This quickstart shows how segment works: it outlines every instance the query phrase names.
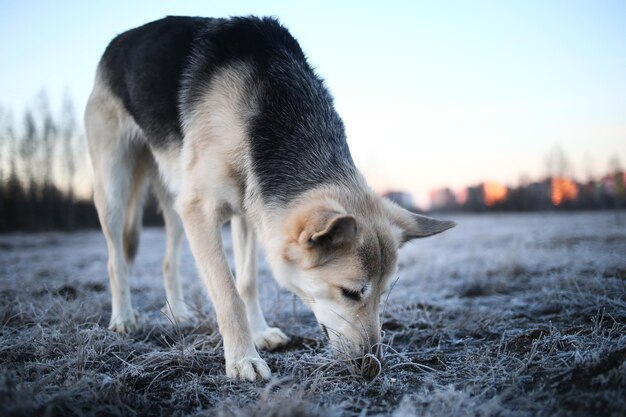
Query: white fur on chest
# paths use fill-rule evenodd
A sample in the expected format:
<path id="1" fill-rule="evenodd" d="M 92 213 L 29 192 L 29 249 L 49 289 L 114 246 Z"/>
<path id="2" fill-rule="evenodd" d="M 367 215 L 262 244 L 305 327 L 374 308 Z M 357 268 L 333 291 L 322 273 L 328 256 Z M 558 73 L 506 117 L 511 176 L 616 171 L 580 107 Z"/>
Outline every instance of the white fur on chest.
<path id="1" fill-rule="evenodd" d="M 160 162 L 157 157 L 160 170 L 172 173 L 164 174 L 165 178 L 175 177 L 180 179 L 167 180 L 171 184 L 177 197 L 178 204 L 202 196 L 210 201 L 211 206 L 225 206 L 233 213 L 239 213 L 243 211 L 247 180 L 251 175 L 248 162 L 245 119 L 252 104 L 245 101 L 244 91 L 246 84 L 246 70 L 238 67 L 224 69 L 220 74 L 216 75 L 202 101 L 188 114 L 183 114 L 184 143 L 177 163 Z"/>

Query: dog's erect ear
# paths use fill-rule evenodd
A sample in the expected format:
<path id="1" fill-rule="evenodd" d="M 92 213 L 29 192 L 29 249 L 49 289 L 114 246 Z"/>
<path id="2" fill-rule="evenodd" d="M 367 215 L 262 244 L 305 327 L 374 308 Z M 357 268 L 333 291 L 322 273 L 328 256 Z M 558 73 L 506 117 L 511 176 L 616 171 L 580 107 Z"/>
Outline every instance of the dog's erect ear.
<path id="1" fill-rule="evenodd" d="M 293 218 L 289 227 L 289 232 L 292 241 L 287 244 L 285 253 L 286 258 L 307 268 L 318 265 L 329 259 L 335 251 L 349 244 L 355 240 L 357 235 L 357 224 L 353 216 L 330 209 L 324 208 L 314 208 L 298 215 Z"/>
<path id="2" fill-rule="evenodd" d="M 311 217 L 308 224 L 302 231 L 299 238 L 300 244 L 309 248 L 336 247 L 344 243 L 352 241 L 355 237 L 357 232 L 356 222 L 353 216 L 338 213 L 333 211 L 323 211 Z"/>
<path id="3" fill-rule="evenodd" d="M 388 211 L 392 222 L 400 229 L 400 245 L 401 245 L 412 239 L 428 237 L 445 231 L 456 226 L 456 222 L 450 221 L 440 220 L 433 218 L 412 213 L 400 207 L 391 201 L 384 199 Z"/>
<path id="4" fill-rule="evenodd" d="M 326 249 L 339 246 L 344 243 L 352 241 L 356 235 L 356 221 L 354 217 L 331 210 L 320 210 L 312 213 L 306 219 L 302 229 L 298 238 L 298 242 L 304 247 L 311 248 Z"/>

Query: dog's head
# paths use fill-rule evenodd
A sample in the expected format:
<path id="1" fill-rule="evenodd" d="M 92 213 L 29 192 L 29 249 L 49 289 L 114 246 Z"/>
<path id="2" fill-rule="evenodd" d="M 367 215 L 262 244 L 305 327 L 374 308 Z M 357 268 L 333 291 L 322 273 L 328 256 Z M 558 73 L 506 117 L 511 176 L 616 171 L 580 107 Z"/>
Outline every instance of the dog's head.
<path id="1" fill-rule="evenodd" d="M 382 198 L 369 193 L 360 197 L 349 196 L 341 198 L 308 198 L 289 211 L 281 235 L 280 244 L 274 247 L 275 253 L 270 253 L 276 278 L 281 284 L 295 293 L 312 309 L 323 331 L 336 351 L 349 358 L 379 357 L 380 330 L 379 311 L 381 299 L 397 270 L 397 255 L 399 247 L 411 239 L 431 236 L 453 227 L 455 223 L 413 214 Z M 371 366 L 364 366 L 365 374 L 375 372 L 374 360 L 370 360 Z"/>

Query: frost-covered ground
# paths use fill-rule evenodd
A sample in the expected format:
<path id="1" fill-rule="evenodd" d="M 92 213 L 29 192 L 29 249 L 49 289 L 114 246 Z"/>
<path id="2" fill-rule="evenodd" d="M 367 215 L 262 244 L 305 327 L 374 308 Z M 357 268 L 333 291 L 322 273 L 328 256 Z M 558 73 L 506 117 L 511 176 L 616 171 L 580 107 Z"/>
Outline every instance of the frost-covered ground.
<path id="1" fill-rule="evenodd" d="M 142 324 L 139 332 L 126 337 L 106 330 L 110 311 L 104 240 L 98 231 L 0 236 L 0 416 L 77 415 L 194 415 L 278 416 L 307 415 L 354 416 L 364 415 L 427 416 L 626 415 L 626 213 L 622 213 L 622 225 L 617 224 L 613 213 L 542 214 L 458 216 L 458 227 L 442 235 L 411 243 L 402 250 L 399 278 L 387 302 L 383 322 L 386 359 L 381 374 L 371 382 L 354 375 L 348 364 L 332 359 L 311 313 L 298 301 L 275 285 L 265 264 L 261 263 L 261 296 L 268 320 L 292 336 L 292 342 L 284 351 L 262 354 L 275 374 L 270 384 L 234 383 L 225 378 L 221 344 L 212 311 L 186 246 L 183 255 L 183 279 L 190 304 L 197 310 L 201 325 L 195 328 L 175 328 L 158 312 L 165 302 L 160 273 L 165 234 L 160 229 L 145 229 L 132 277 L 133 300 Z"/>

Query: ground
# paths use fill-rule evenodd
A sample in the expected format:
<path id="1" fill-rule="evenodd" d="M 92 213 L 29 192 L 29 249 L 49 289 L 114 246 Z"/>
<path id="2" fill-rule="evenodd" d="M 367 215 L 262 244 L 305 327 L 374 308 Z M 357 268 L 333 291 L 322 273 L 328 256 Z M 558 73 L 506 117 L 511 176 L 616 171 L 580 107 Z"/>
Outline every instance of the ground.
<path id="1" fill-rule="evenodd" d="M 165 416 L 356 416 L 373 415 L 414 416 L 539 416 L 543 415 L 626 416 L 626 213 L 621 213 L 621 224 L 614 213 L 587 213 L 454 216 L 459 226 L 443 234 L 408 244 L 401 252 L 398 278 L 383 309 L 385 360 L 381 373 L 372 382 L 359 377 L 347 363 L 333 358 L 312 315 L 301 302 L 275 284 L 265 263 L 260 266 L 261 296 L 269 323 L 280 327 L 293 338 L 289 346 L 278 352 L 262 353 L 275 375 L 269 383 L 240 383 L 225 378 L 221 343 L 212 308 L 196 274 L 193 260 L 186 245 L 182 259 L 184 288 L 200 320 L 196 327 L 175 327 L 159 311 L 165 302 L 160 272 L 165 233 L 160 229 L 144 229 L 139 255 L 132 271 L 132 296 L 141 324 L 139 332 L 123 336 L 107 330 L 110 310 L 104 239 L 98 231 L 0 236 L 0 416 L 144 415 Z"/>

